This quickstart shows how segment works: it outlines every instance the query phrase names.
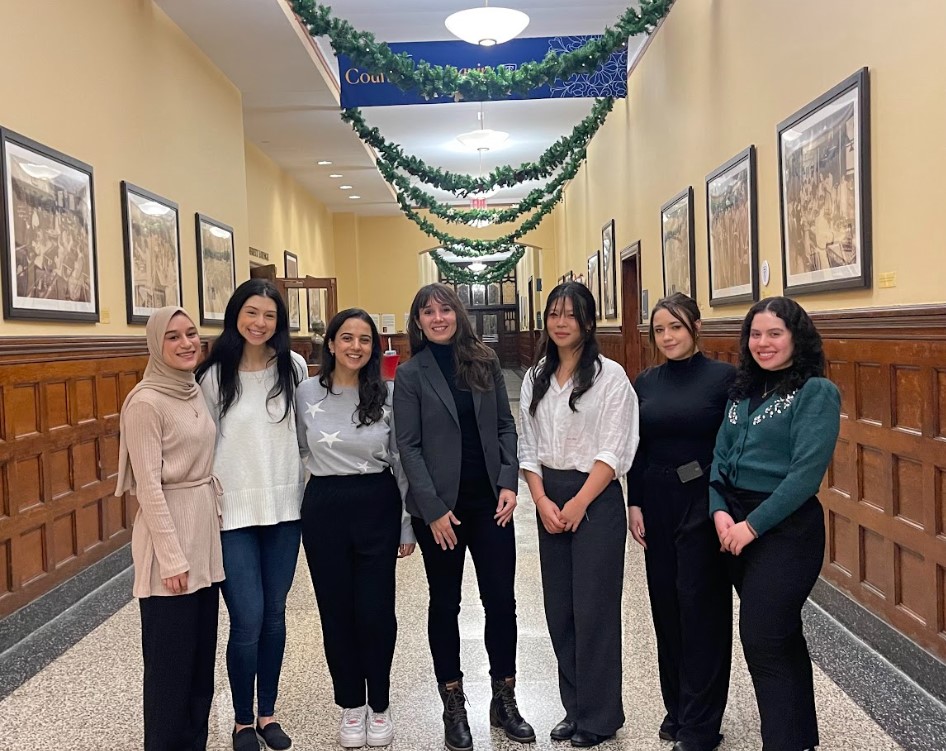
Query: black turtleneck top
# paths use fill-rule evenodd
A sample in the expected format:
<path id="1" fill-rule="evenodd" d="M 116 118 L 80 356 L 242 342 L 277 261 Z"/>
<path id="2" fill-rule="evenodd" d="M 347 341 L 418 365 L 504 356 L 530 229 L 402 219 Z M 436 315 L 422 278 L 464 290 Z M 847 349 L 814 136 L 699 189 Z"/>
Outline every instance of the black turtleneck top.
<path id="1" fill-rule="evenodd" d="M 724 416 L 728 389 L 736 373 L 735 366 L 708 358 L 699 352 L 686 360 L 668 360 L 664 364 L 643 371 L 633 383 L 639 402 L 640 444 L 628 477 L 628 505 L 644 505 L 646 501 L 645 471 L 649 467 L 672 468 L 696 460 L 702 464 L 706 473 L 712 461 L 716 435 Z"/>
<path id="2" fill-rule="evenodd" d="M 483 494 L 484 486 L 491 493 L 489 486 L 489 478 L 475 411 L 472 393 L 469 389 L 459 389 L 457 383 L 453 344 L 445 345 L 429 342 L 427 343 L 449 387 L 454 399 L 461 431 L 461 444 L 462 448 L 459 494 Z"/>

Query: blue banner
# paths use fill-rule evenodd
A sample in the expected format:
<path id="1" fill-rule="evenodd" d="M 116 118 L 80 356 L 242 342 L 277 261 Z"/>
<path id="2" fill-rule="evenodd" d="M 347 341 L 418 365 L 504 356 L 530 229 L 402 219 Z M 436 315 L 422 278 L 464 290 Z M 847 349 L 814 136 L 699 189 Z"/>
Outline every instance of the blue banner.
<path id="1" fill-rule="evenodd" d="M 504 67 L 516 69 L 523 63 L 542 60 L 549 52 L 564 53 L 581 46 L 596 36 L 558 36 L 537 38 L 520 38 L 492 47 L 484 47 L 461 41 L 396 43 L 388 45 L 394 53 L 406 53 L 416 60 L 424 60 L 433 65 L 453 65 L 462 71 L 484 67 Z M 375 106 L 442 103 L 454 101 L 452 97 L 425 99 L 414 92 L 402 90 L 385 80 L 383 74 L 374 74 L 354 66 L 347 56 L 338 55 L 341 87 L 341 107 L 348 108 Z M 627 49 L 622 49 L 612 54 L 606 63 L 593 73 L 574 76 L 566 81 L 559 80 L 531 91 L 524 95 L 509 95 L 508 99 L 625 97 L 627 93 Z"/>

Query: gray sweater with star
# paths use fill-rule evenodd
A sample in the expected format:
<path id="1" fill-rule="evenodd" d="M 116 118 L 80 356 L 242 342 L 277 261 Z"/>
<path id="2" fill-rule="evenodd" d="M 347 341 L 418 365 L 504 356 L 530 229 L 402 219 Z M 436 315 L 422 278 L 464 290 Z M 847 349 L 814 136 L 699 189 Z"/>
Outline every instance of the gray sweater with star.
<path id="1" fill-rule="evenodd" d="M 393 384 L 388 382 L 388 393 L 381 421 L 368 425 L 359 425 L 357 415 L 358 389 L 335 386 L 331 394 L 320 384 L 316 376 L 302 382 L 295 391 L 295 411 L 299 444 L 304 466 L 313 477 L 376 474 L 390 469 L 394 474 L 403 500 L 407 490 L 407 480 L 402 470 L 395 440 L 393 411 L 391 407 Z M 414 538 L 410 525 L 410 516 L 403 512 L 401 543 L 414 543 Z"/>

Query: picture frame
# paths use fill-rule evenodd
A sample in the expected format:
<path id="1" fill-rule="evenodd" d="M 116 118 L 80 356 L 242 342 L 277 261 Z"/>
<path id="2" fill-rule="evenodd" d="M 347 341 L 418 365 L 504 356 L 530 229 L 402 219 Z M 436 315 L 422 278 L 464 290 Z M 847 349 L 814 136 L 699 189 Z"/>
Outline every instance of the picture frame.
<path id="1" fill-rule="evenodd" d="M 668 200 L 661 208 L 661 243 L 664 289 L 663 297 L 680 291 L 695 299 L 695 250 L 693 196 L 692 185 L 688 187 Z"/>
<path id="2" fill-rule="evenodd" d="M 299 288 L 287 289 L 287 302 L 289 322 L 289 331 L 301 331 L 301 320 L 300 297 Z M 288 250 L 284 250 L 284 272 L 285 278 L 299 278 L 299 271 L 298 256 L 294 253 Z"/>
<path id="3" fill-rule="evenodd" d="M 122 223 L 125 267 L 126 317 L 128 324 L 146 324 L 151 314 L 156 310 L 167 305 L 182 306 L 182 279 L 178 204 L 126 181 L 121 181 Z"/>
<path id="4" fill-rule="evenodd" d="M 605 319 L 614 319 L 618 318 L 617 303 L 617 293 L 615 231 L 615 223 L 613 218 L 603 225 L 601 232 L 601 266 L 600 270 L 602 285 L 602 306 Z"/>
<path id="5" fill-rule="evenodd" d="M 755 145 L 751 145 L 706 175 L 705 183 L 707 247 L 709 278 L 710 306 L 758 301 L 759 296 L 758 235 L 756 161 Z"/>
<path id="6" fill-rule="evenodd" d="M 0 249 L 4 318 L 80 322 L 99 322 L 99 302 L 93 168 L 85 163 L 6 128 L 0 128 Z"/>
<path id="7" fill-rule="evenodd" d="M 600 263 L 601 252 L 596 250 L 587 260 L 587 272 L 588 286 L 594 298 L 596 307 L 596 319 L 601 320 L 603 314 L 601 302 L 601 286 Z"/>
<path id="8" fill-rule="evenodd" d="M 306 290 L 307 314 L 308 329 L 310 333 L 320 335 L 324 334 L 327 323 L 324 317 L 327 311 L 326 290 L 318 288 L 311 288 Z"/>
<path id="9" fill-rule="evenodd" d="M 791 295 L 854 288 L 869 288 L 872 283 L 872 257 L 869 98 L 869 76 L 867 67 L 861 69 L 780 123 L 777 127 L 780 225 L 784 294 Z"/>
<path id="10" fill-rule="evenodd" d="M 200 325 L 223 325 L 226 306 L 236 286 L 236 277 L 234 235 L 232 227 L 200 213 L 196 213 L 195 217 Z"/>

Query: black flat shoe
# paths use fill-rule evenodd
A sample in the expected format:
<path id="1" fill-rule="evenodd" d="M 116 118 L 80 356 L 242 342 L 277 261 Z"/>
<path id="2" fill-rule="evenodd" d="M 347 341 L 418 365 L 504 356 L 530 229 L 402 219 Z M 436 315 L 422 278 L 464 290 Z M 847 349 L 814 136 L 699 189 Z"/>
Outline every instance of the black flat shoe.
<path id="1" fill-rule="evenodd" d="M 285 751 L 292 748 L 292 742 L 290 738 L 282 729 L 278 722 L 272 721 L 262 728 L 257 722 L 256 731 L 257 735 L 262 739 L 267 748 L 273 751 Z"/>
<path id="2" fill-rule="evenodd" d="M 658 736 L 660 740 L 669 741 L 675 741 L 675 735 L 668 731 L 663 729 L 658 730 Z"/>
<path id="3" fill-rule="evenodd" d="M 246 727 L 237 732 L 232 732 L 232 745 L 233 751 L 260 751 L 260 746 L 257 737 L 256 730 L 252 727 Z"/>
<path id="4" fill-rule="evenodd" d="M 564 741 L 569 740 L 573 737 L 577 730 L 577 723 L 566 718 L 553 727 L 550 733 L 551 739 L 557 741 Z"/>
<path id="5" fill-rule="evenodd" d="M 601 735 L 588 731 L 579 729 L 571 736 L 571 745 L 574 747 L 581 747 L 583 748 L 595 746 L 613 737 L 613 734 L 609 735 Z"/>
<path id="6" fill-rule="evenodd" d="M 692 741 L 676 741 L 671 751 L 715 751 L 723 739 L 723 735 L 719 734 L 715 743 L 716 744 L 706 747 L 702 746 Z"/>

